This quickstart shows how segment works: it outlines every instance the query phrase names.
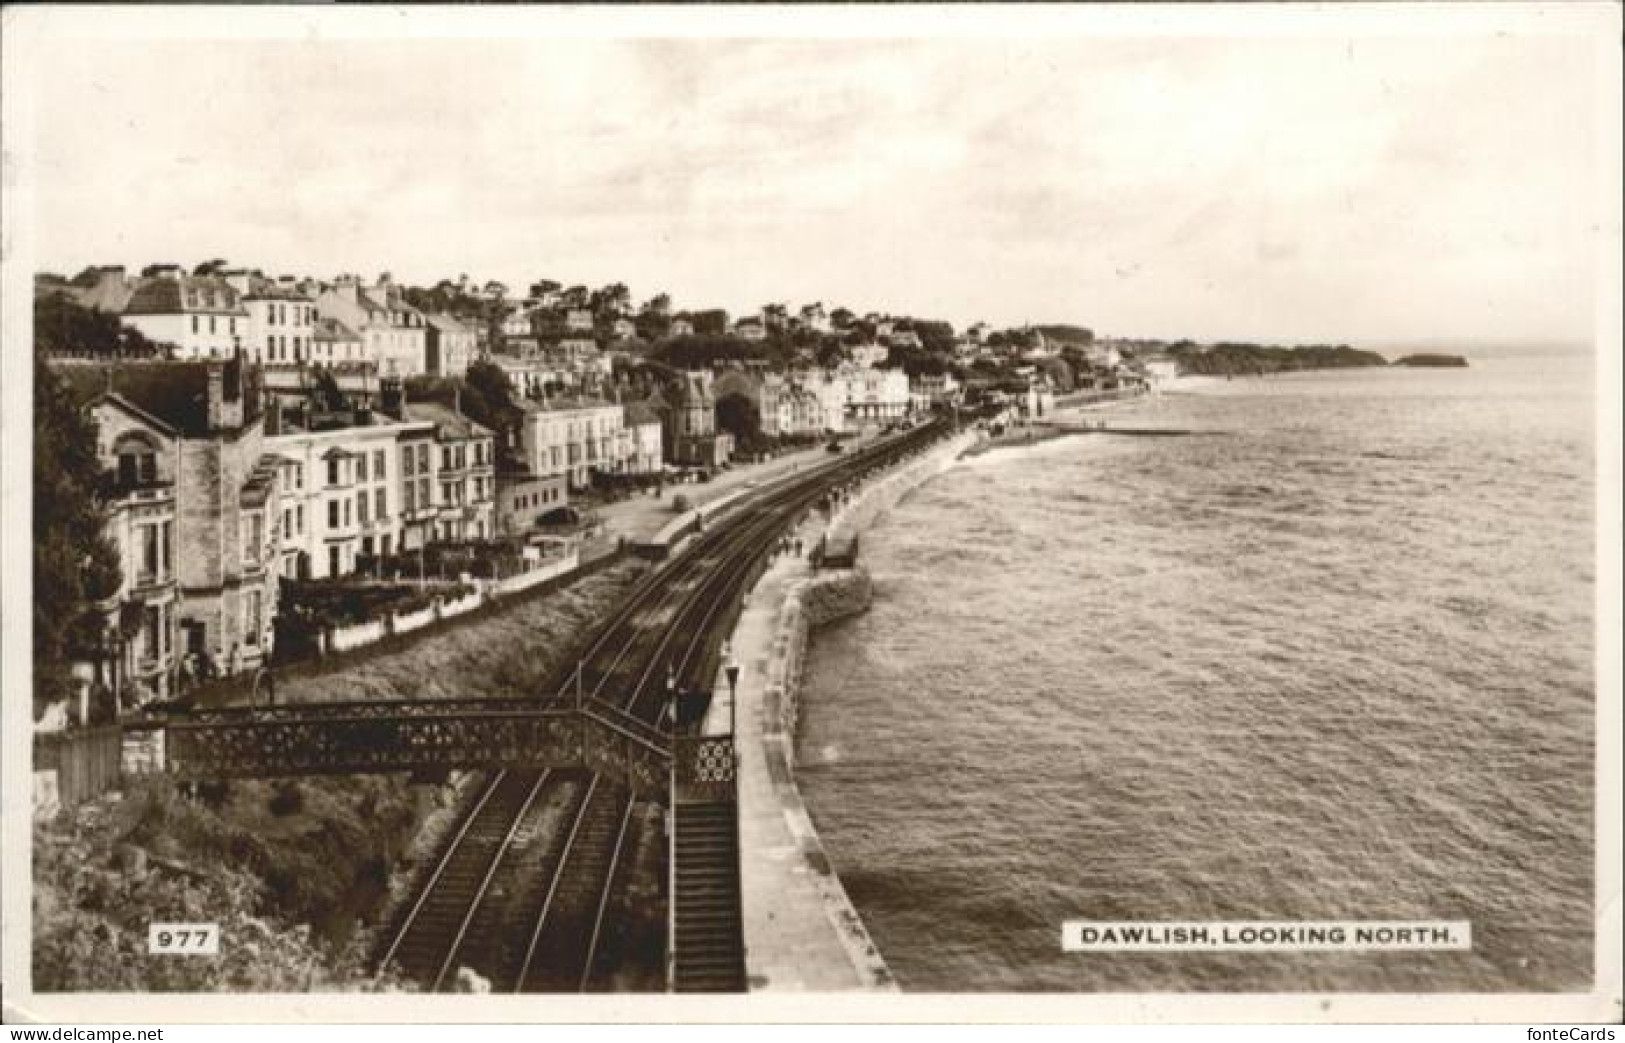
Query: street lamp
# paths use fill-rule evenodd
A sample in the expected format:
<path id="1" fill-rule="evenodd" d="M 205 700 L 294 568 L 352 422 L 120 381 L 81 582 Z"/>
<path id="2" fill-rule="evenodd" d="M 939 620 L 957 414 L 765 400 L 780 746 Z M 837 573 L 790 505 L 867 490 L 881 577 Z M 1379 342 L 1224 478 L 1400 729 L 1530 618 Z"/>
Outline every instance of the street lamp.
<path id="1" fill-rule="evenodd" d="M 730 690 L 730 736 L 735 735 L 737 728 L 737 683 L 740 672 L 740 666 L 729 654 L 724 668 Z"/>
<path id="2" fill-rule="evenodd" d="M 672 730 L 675 734 L 676 729 L 678 712 L 676 679 L 674 669 L 668 662 L 666 685 L 667 699 L 666 697 L 667 711 Z"/>

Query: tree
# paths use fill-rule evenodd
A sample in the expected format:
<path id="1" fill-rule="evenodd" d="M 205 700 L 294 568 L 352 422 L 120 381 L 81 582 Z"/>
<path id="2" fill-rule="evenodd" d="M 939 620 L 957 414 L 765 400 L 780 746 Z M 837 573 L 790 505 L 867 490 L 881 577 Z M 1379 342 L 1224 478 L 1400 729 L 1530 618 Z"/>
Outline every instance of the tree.
<path id="1" fill-rule="evenodd" d="M 761 425 L 760 410 L 756 403 L 743 393 L 733 392 L 720 397 L 715 406 L 716 425 L 732 435 L 737 446 L 746 448 L 761 438 Z"/>
<path id="2" fill-rule="evenodd" d="M 221 274 L 228 266 L 227 260 L 220 258 L 216 258 L 199 265 L 195 268 L 193 274 L 197 276 L 215 276 Z"/>
<path id="3" fill-rule="evenodd" d="M 659 316 L 663 317 L 669 315 L 672 303 L 669 294 L 659 293 L 652 297 L 643 305 L 642 313 L 646 315 Z"/>
<path id="4" fill-rule="evenodd" d="M 105 536 L 105 513 L 98 492 L 102 471 L 96 454 L 97 430 L 93 419 L 80 409 L 36 348 L 35 357 L 34 459 L 33 642 L 35 673 L 34 710 L 36 718 L 48 705 L 72 695 L 71 663 L 93 652 L 100 632 L 95 603 L 115 594 L 121 582 L 118 550 Z"/>
<path id="5" fill-rule="evenodd" d="M 562 284 L 556 281 L 548 279 L 539 279 L 530 286 L 530 296 L 539 298 L 551 293 L 555 293 L 562 289 Z"/>
<path id="6" fill-rule="evenodd" d="M 138 330 L 123 326 L 116 316 L 81 306 L 63 294 L 55 293 L 34 299 L 34 333 L 36 350 L 48 357 L 153 357 L 164 353 L 162 348 L 149 340 Z"/>
<path id="7" fill-rule="evenodd" d="M 721 336 L 726 333 L 728 325 L 728 314 L 726 310 L 720 309 L 706 309 L 691 313 L 690 318 L 696 334 Z"/>
<path id="8" fill-rule="evenodd" d="M 603 287 L 593 293 L 589 300 L 589 306 L 596 315 L 618 316 L 631 310 L 631 295 L 627 285 L 618 282 Z"/>
<path id="9" fill-rule="evenodd" d="M 591 300 L 591 292 L 583 285 L 575 285 L 563 291 L 561 298 L 561 302 L 565 308 L 578 309 L 587 308 Z"/>

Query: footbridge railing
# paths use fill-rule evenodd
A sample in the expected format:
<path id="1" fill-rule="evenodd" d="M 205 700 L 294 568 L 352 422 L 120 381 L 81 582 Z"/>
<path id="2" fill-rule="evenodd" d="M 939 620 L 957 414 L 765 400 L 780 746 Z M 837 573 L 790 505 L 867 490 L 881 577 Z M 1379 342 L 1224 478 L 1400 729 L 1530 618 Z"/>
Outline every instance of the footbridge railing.
<path id="1" fill-rule="evenodd" d="M 421 702 L 349 703 L 190 711 L 126 723 L 126 732 L 144 732 L 163 751 L 157 761 L 167 773 L 183 779 L 196 780 L 450 769 L 513 768 L 584 768 L 623 782 L 642 798 L 667 802 L 671 759 L 670 739 L 608 704 L 539 703 L 533 700 L 437 700 Z"/>

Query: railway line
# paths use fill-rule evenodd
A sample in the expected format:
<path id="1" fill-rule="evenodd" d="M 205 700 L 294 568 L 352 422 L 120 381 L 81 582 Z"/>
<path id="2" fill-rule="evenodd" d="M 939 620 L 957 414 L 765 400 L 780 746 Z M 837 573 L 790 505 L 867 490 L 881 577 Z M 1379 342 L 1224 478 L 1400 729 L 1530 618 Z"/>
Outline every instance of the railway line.
<path id="1" fill-rule="evenodd" d="M 620 953 L 629 851 L 646 849 L 663 828 L 662 816 L 643 813 L 630 792 L 610 778 L 584 771 L 504 771 L 485 778 L 414 895 L 384 933 L 378 967 L 395 967 L 433 992 L 457 986 L 460 967 L 476 972 L 493 991 L 585 991 L 608 987 L 619 971 L 609 953 L 662 966 L 666 953 Z M 833 489 L 921 448 L 944 432 L 938 421 L 781 480 L 704 525 L 677 556 L 643 576 L 577 656 L 577 663 L 546 698 L 604 716 L 649 741 L 670 742 L 677 723 L 671 697 L 678 690 L 709 689 L 718 669 L 722 639 L 777 539 Z M 738 952 L 737 863 L 731 815 L 721 820 L 712 808 L 685 840 L 712 844 L 710 859 L 684 876 L 681 909 L 698 917 L 698 925 L 679 932 L 695 964 L 697 988 L 743 988 L 742 952 Z"/>

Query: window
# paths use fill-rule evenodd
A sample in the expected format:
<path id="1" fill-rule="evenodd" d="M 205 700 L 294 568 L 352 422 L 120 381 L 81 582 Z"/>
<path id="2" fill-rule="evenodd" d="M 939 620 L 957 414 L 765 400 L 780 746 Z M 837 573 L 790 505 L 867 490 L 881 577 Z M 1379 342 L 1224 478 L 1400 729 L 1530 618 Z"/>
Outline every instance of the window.
<path id="1" fill-rule="evenodd" d="M 375 491 L 375 515 L 381 521 L 385 519 L 388 513 L 387 506 L 387 489 L 383 487 L 378 487 Z"/>
<path id="2" fill-rule="evenodd" d="M 228 318 L 228 333 L 235 335 L 236 331 L 235 321 L 235 317 Z"/>
<path id="3" fill-rule="evenodd" d="M 262 608 L 262 593 L 258 590 L 252 590 L 248 592 L 245 614 L 245 625 L 244 640 L 246 645 L 257 646 L 260 642 L 263 625 Z"/>
<path id="4" fill-rule="evenodd" d="M 402 448 L 402 472 L 404 477 L 411 478 L 415 473 L 415 460 L 414 447 L 407 446 Z"/>
<path id="5" fill-rule="evenodd" d="M 328 547 L 329 569 L 329 576 L 338 576 L 340 573 L 340 549 L 337 545 Z"/>
<path id="6" fill-rule="evenodd" d="M 209 318 L 209 333 L 212 335 L 217 332 L 216 325 L 216 317 L 212 315 Z"/>
<path id="7" fill-rule="evenodd" d="M 295 512 L 296 525 L 298 533 L 302 535 L 305 530 L 303 505 L 296 505 Z"/>
<path id="8" fill-rule="evenodd" d="M 126 488 L 155 481 L 157 476 L 156 467 L 156 454 L 146 451 L 138 449 L 121 452 L 118 457 L 118 476 L 120 485 Z"/>
<path id="9" fill-rule="evenodd" d="M 369 521 L 369 501 L 365 491 L 357 492 L 356 499 L 356 510 L 358 521 L 365 526 Z"/>
<path id="10" fill-rule="evenodd" d="M 200 317 L 194 314 L 191 318 L 192 333 L 196 334 L 200 332 Z"/>
<path id="11" fill-rule="evenodd" d="M 244 539 L 243 557 L 248 564 L 256 564 L 260 561 L 263 539 L 263 516 L 259 511 L 245 515 L 244 519 L 246 528 Z"/>
<path id="12" fill-rule="evenodd" d="M 159 606 L 145 607 L 142 631 L 142 659 L 149 661 L 157 660 L 162 655 L 163 641 L 163 614 Z"/>
<path id="13" fill-rule="evenodd" d="M 160 529 L 158 525 L 141 525 L 139 529 L 139 541 L 140 549 L 138 581 L 144 583 L 156 581 L 160 576 Z"/>
<path id="14" fill-rule="evenodd" d="M 351 507 L 351 502 L 347 499 L 343 501 L 343 515 L 344 525 L 349 526 L 352 522 L 353 517 Z"/>
<path id="15" fill-rule="evenodd" d="M 285 508 L 283 514 L 283 533 L 289 536 L 294 534 L 293 523 L 293 512 L 291 508 Z"/>
<path id="16" fill-rule="evenodd" d="M 331 529 L 336 529 L 340 526 L 339 505 L 338 501 L 334 500 L 328 502 L 328 527 Z"/>
<path id="17" fill-rule="evenodd" d="M 391 554 L 391 535 L 386 533 L 381 538 L 381 554 L 386 557 Z"/>
<path id="18" fill-rule="evenodd" d="M 444 470 L 450 470 L 453 466 L 453 454 L 450 446 L 442 446 L 441 467 Z"/>
<path id="19" fill-rule="evenodd" d="M 373 469 L 375 478 L 382 481 L 386 476 L 386 455 L 385 450 L 379 449 L 374 451 L 373 458 Z"/>
<path id="20" fill-rule="evenodd" d="M 171 554 L 172 540 L 172 522 L 166 521 L 161 524 L 161 534 L 159 546 L 159 555 L 160 573 L 167 578 L 172 572 Z"/>
<path id="21" fill-rule="evenodd" d="M 330 486 L 339 484 L 339 461 L 337 457 L 332 457 L 327 460 L 327 482 Z"/>
<path id="22" fill-rule="evenodd" d="M 428 478 L 419 478 L 418 499 L 420 509 L 428 509 L 431 505 L 430 482 Z"/>
<path id="23" fill-rule="evenodd" d="M 416 509 L 416 488 L 414 482 L 409 481 L 405 483 L 404 494 L 404 509 L 407 514 L 413 513 Z"/>
<path id="24" fill-rule="evenodd" d="M 358 481 L 364 482 L 368 480 L 368 458 L 365 453 L 360 453 L 356 458 L 356 477 Z"/>
<path id="25" fill-rule="evenodd" d="M 418 472 L 421 474 L 427 474 L 429 470 L 429 447 L 427 443 L 421 443 L 418 447 Z"/>

